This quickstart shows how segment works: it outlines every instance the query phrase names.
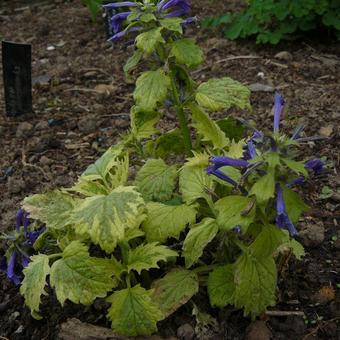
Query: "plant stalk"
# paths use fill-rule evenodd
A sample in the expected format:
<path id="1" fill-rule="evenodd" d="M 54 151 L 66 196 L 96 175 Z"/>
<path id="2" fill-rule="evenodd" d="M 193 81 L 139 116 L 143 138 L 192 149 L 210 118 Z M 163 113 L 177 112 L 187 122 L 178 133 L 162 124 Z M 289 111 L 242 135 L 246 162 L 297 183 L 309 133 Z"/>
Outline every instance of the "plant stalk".
<path id="1" fill-rule="evenodd" d="M 171 83 L 173 98 L 175 105 L 175 109 L 179 122 L 181 131 L 183 136 L 186 153 L 189 157 L 192 153 L 192 145 L 190 133 L 187 120 L 180 98 L 176 84 L 175 77 L 172 72 L 171 74 Z"/>

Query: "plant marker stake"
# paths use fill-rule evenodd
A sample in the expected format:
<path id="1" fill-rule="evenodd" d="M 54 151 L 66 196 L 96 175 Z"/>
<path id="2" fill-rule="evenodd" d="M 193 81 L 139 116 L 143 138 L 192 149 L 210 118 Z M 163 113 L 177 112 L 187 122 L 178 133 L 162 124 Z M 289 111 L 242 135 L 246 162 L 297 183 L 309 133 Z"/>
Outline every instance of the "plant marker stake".
<path id="1" fill-rule="evenodd" d="M 30 44 L 25 44 L 2 41 L 2 54 L 3 76 L 6 107 L 6 112 L 8 116 L 18 116 L 27 113 L 32 112 L 32 84 L 31 51 L 32 49 Z"/>

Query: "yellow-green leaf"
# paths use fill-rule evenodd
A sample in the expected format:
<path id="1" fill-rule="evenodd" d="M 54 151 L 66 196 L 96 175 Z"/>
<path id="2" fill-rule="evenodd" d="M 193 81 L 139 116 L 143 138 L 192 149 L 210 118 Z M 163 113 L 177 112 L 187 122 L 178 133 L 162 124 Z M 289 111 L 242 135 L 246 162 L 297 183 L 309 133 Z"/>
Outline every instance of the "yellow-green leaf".
<path id="1" fill-rule="evenodd" d="M 268 173 L 256 181 L 254 185 L 252 187 L 249 193 L 250 196 L 255 195 L 258 202 L 260 204 L 266 203 L 270 198 L 274 197 L 275 193 L 275 178 L 273 173 L 272 172 L 268 172 Z"/>
<path id="2" fill-rule="evenodd" d="M 25 198 L 23 204 L 23 208 L 30 213 L 30 217 L 34 219 L 40 220 L 41 222 L 45 223 L 48 228 L 59 229 L 63 228 L 71 223 L 70 219 L 72 211 L 79 200 L 69 195 L 58 190 L 54 190 L 45 194 L 36 194 L 29 197 Z"/>
<path id="3" fill-rule="evenodd" d="M 31 261 L 27 267 L 23 271 L 25 276 L 20 289 L 20 293 L 24 296 L 25 300 L 25 304 L 31 309 L 32 316 L 40 320 L 39 314 L 38 316 L 40 302 L 40 298 L 42 294 L 46 294 L 44 288 L 46 284 L 46 278 L 50 271 L 49 263 L 49 259 L 47 255 L 41 254 L 39 255 L 35 255 L 30 258 Z"/>
<path id="4" fill-rule="evenodd" d="M 203 52 L 200 47 L 196 44 L 195 40 L 188 38 L 183 38 L 185 39 L 180 39 L 173 42 L 171 46 L 170 56 L 174 56 L 178 64 L 183 64 L 189 67 L 193 67 L 199 65 L 203 62 Z"/>
<path id="5" fill-rule="evenodd" d="M 255 217 L 256 210 L 255 207 L 255 202 L 250 198 L 242 196 L 230 195 L 232 196 L 227 196 L 219 200 L 215 203 L 215 207 L 218 212 L 217 222 L 221 230 L 230 230 L 235 227 L 238 226 L 242 227 L 242 231 L 246 231 L 247 227 L 252 223 Z"/>
<path id="6" fill-rule="evenodd" d="M 140 274 L 142 270 L 148 270 L 152 268 L 159 268 L 157 263 L 160 261 L 166 261 L 170 257 L 174 257 L 178 256 L 177 252 L 172 250 L 167 247 L 163 245 L 159 245 L 156 241 L 152 243 L 143 244 L 129 251 L 128 255 L 127 264 L 128 271 L 135 270 Z"/>
<path id="7" fill-rule="evenodd" d="M 121 335 L 131 336 L 150 335 L 157 330 L 156 323 L 164 317 L 158 306 L 153 300 L 151 296 L 153 290 L 146 290 L 139 285 L 115 292 L 106 300 L 112 304 L 108 311 L 108 316 L 112 323 L 112 329 Z"/>
<path id="8" fill-rule="evenodd" d="M 170 79 L 168 75 L 166 75 L 163 69 L 159 68 L 158 70 L 152 71 L 146 71 L 140 75 L 136 82 L 136 88 L 134 92 L 134 98 L 137 104 L 142 110 L 151 111 L 156 108 L 157 104 L 165 100 L 170 86 Z"/>
<path id="9" fill-rule="evenodd" d="M 188 106 L 192 114 L 192 124 L 193 126 L 203 138 L 201 139 L 204 141 L 210 141 L 213 145 L 214 149 L 222 149 L 229 145 L 229 139 L 225 136 L 224 132 L 220 129 L 216 122 L 213 121 L 209 116 L 209 115 L 196 105 L 192 104 Z"/>
<path id="10" fill-rule="evenodd" d="M 108 195 L 98 195 L 86 198 L 82 201 L 73 212 L 72 219 L 78 234 L 85 234 L 89 235 L 94 243 L 99 245 L 104 250 L 109 253 L 115 249 L 117 243 L 125 238 L 125 230 L 137 228 L 144 217 L 143 213 L 144 209 L 144 202 L 140 194 L 136 191 L 134 187 L 124 187 L 120 186 L 115 189 Z"/>
<path id="11" fill-rule="evenodd" d="M 179 17 L 169 17 L 171 18 L 166 18 L 159 20 L 161 26 L 168 30 L 180 33 L 181 35 L 183 32 L 182 24 L 183 20 L 183 19 Z"/>
<path id="12" fill-rule="evenodd" d="M 159 306 L 163 314 L 163 318 L 165 318 L 174 312 L 180 307 L 186 303 L 198 292 L 199 286 L 197 274 L 192 271 L 176 268 L 166 274 L 163 278 L 153 282 L 152 286 L 153 290 L 152 298 Z"/>
<path id="13" fill-rule="evenodd" d="M 231 107 L 237 107 L 243 109 L 250 108 L 249 98 L 250 96 L 250 90 L 239 82 L 227 77 L 219 79 L 211 79 L 206 82 L 201 84 L 198 88 L 196 94 L 196 100 L 198 103 L 200 105 L 211 111 L 218 111 L 224 109 L 228 109 Z"/>
<path id="14" fill-rule="evenodd" d="M 177 205 L 167 205 L 162 203 L 150 202 L 146 205 L 148 213 L 147 218 L 143 223 L 142 227 L 145 232 L 148 242 L 157 241 L 163 243 L 167 238 L 171 237 L 178 238 L 181 232 L 185 229 L 186 225 L 194 223 L 196 218 L 196 210 L 193 206 L 189 206 L 185 204 Z"/>
<path id="15" fill-rule="evenodd" d="M 171 197 L 176 183 L 175 182 L 177 175 L 177 170 L 175 165 L 170 166 L 166 165 L 162 159 L 149 159 L 139 171 L 136 177 L 135 184 L 138 189 L 142 194 L 145 200 L 164 201 L 162 202 L 169 200 Z"/>
<path id="16" fill-rule="evenodd" d="M 185 261 L 186 268 L 189 268 L 198 261 L 198 259 L 202 256 L 204 248 L 206 247 L 208 243 L 212 241 L 216 235 L 219 229 L 215 219 L 209 218 L 204 218 L 201 222 L 197 224 L 192 226 L 184 241 L 183 246 L 183 254 Z"/>
<path id="17" fill-rule="evenodd" d="M 161 34 L 162 28 L 163 27 L 159 27 L 150 30 L 146 32 L 139 34 L 136 39 L 136 43 L 137 47 L 145 52 L 145 53 L 150 54 L 155 51 L 157 44 L 162 43 L 166 43 Z"/>
<path id="18" fill-rule="evenodd" d="M 80 303 L 86 305 L 90 304 L 98 297 L 105 297 L 108 291 L 116 286 L 116 280 L 112 277 L 115 271 L 113 265 L 109 259 L 89 257 L 88 247 L 78 241 L 72 241 L 64 250 L 62 254 L 62 258 L 53 263 L 50 272 L 50 280 L 51 286 L 55 288 L 58 301 L 63 305 L 67 298 L 74 303 Z"/>

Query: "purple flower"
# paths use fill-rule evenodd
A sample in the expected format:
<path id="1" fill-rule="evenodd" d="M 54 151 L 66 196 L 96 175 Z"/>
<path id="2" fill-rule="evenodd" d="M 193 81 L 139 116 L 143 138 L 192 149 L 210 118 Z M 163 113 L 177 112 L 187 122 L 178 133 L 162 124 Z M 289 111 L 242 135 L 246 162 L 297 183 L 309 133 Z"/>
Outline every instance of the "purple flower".
<path id="1" fill-rule="evenodd" d="M 191 9 L 190 5 L 187 0 L 162 0 L 157 4 L 158 11 L 165 11 L 169 9 L 181 9 L 184 13 L 182 14 L 186 14 L 189 13 Z"/>
<path id="2" fill-rule="evenodd" d="M 120 2 L 110 3 L 102 6 L 105 7 L 103 8 L 110 9 L 124 7 L 135 7 L 138 5 L 134 2 L 127 1 L 125 2 Z"/>
<path id="3" fill-rule="evenodd" d="M 210 174 L 215 176 L 233 185 L 233 186 L 237 186 L 238 184 L 231 178 L 225 174 L 220 170 L 219 171 L 220 168 L 225 166 L 240 167 L 245 168 L 243 167 L 248 167 L 249 163 L 244 160 L 240 159 L 236 159 L 224 156 L 211 157 L 210 162 L 213 164 L 206 169 L 207 174 Z"/>
<path id="4" fill-rule="evenodd" d="M 122 24 L 131 13 L 132 12 L 121 12 L 111 17 L 111 23 L 112 29 L 115 34 L 122 30 Z"/>
<path id="5" fill-rule="evenodd" d="M 318 175 L 323 171 L 324 166 L 324 162 L 319 159 L 313 159 L 306 162 L 305 163 L 305 168 L 309 169 L 310 170 L 314 171 L 315 174 Z"/>
<path id="6" fill-rule="evenodd" d="M 7 256 L 3 256 L 0 262 L 0 271 L 5 272 L 7 276 L 10 281 L 17 285 L 21 283 L 21 275 L 15 271 L 17 262 L 19 256 L 21 260 L 21 265 L 24 269 L 28 265 L 30 260 L 29 256 L 26 252 L 33 248 L 34 243 L 37 239 L 46 229 L 44 225 L 41 226 L 36 230 L 29 231 L 28 228 L 30 222 L 28 213 L 22 209 L 19 209 L 16 215 L 16 226 L 15 228 L 17 233 L 16 236 L 9 238 L 13 241 L 13 245 L 10 252 Z"/>
<path id="7" fill-rule="evenodd" d="M 281 187 L 279 183 L 277 183 L 276 186 L 276 196 L 277 194 L 276 203 L 276 208 L 277 212 L 276 219 L 276 224 L 277 224 L 279 228 L 288 230 L 291 236 L 293 236 L 297 235 L 297 231 L 294 225 L 290 219 L 286 211 L 286 207 Z"/>
<path id="8" fill-rule="evenodd" d="M 139 31 L 143 28 L 139 27 L 131 27 L 130 29 L 121 31 L 112 36 L 108 41 L 112 42 L 116 42 L 116 41 L 124 36 L 128 33 L 132 32 Z"/>
<path id="9" fill-rule="evenodd" d="M 279 92 L 276 92 L 275 94 L 273 112 L 274 110 L 274 132 L 278 132 L 279 130 L 280 118 L 283 107 L 285 103 L 283 98 Z"/>
<path id="10" fill-rule="evenodd" d="M 251 140 L 249 140 L 245 148 L 243 156 L 244 159 L 247 160 L 253 159 L 256 155 L 256 149 L 253 141 Z"/>
<path id="11" fill-rule="evenodd" d="M 296 127 L 291 137 L 291 140 L 295 140 L 300 137 L 300 134 L 304 128 L 304 125 L 300 125 Z"/>

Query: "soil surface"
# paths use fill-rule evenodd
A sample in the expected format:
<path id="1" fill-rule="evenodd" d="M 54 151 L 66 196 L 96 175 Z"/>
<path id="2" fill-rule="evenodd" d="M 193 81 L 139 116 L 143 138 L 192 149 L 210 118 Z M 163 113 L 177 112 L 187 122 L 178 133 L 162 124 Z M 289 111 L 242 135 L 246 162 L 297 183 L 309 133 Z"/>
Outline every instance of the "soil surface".
<path id="1" fill-rule="evenodd" d="M 329 169 L 317 178 L 313 178 L 301 189 L 307 202 L 312 208 L 302 219 L 300 225 L 302 243 L 306 246 L 307 255 L 300 261 L 291 260 L 282 264 L 279 281 L 280 289 L 277 306 L 259 322 L 253 324 L 242 316 L 242 312 L 231 308 L 213 312 L 219 323 L 219 329 L 206 339 L 268 339 L 268 330 L 274 339 L 340 339 L 340 238 L 339 219 L 340 215 L 339 136 L 340 100 L 340 44 L 322 37 L 307 37 L 294 42 L 283 42 L 276 46 L 260 46 L 251 41 L 236 42 L 224 40 L 222 30 L 204 30 L 191 27 L 187 33 L 191 36 L 195 36 L 205 52 L 206 62 L 193 76 L 199 81 L 215 77 L 229 76 L 252 87 L 252 113 L 233 110 L 223 113 L 255 121 L 259 129 L 271 128 L 272 122 L 273 89 L 280 89 L 287 102 L 286 114 L 281 127 L 289 134 L 298 123 L 306 123 L 306 136 L 321 135 L 327 139 L 307 143 L 303 151 L 305 157 L 325 157 L 329 162 Z M 133 82 L 127 84 L 121 67 L 131 52 L 118 45 L 113 47 L 107 43 L 101 19 L 94 25 L 80 1 L 40 1 L 11 0 L 0 2 L 0 36 L 7 41 L 31 43 L 33 48 L 33 113 L 17 117 L 6 117 L 1 82 L 0 101 L 0 138 L 1 142 L 0 173 L 0 232 L 13 228 L 15 212 L 24 196 L 45 191 L 58 186 L 68 186 L 107 148 L 114 143 L 129 126 L 129 110 L 132 104 Z M 91 308 L 67 303 L 63 310 L 52 294 L 43 300 L 42 309 L 43 321 L 33 320 L 16 288 L 0 273 L 0 339 L 55 339 L 61 323 L 71 316 L 90 323 L 110 327 L 105 318 L 105 303 L 98 301 Z M 194 335 L 192 327 L 194 323 L 190 308 L 184 307 L 159 326 L 161 336 L 191 339 Z M 192 0 L 195 14 L 199 16 L 219 14 L 229 10 L 235 10 L 237 1 L 214 1 Z M 169 117 L 167 125 L 172 126 L 176 123 Z M 260 337 L 264 326 L 267 336 Z M 0 243 L 0 256 L 4 252 Z"/>

